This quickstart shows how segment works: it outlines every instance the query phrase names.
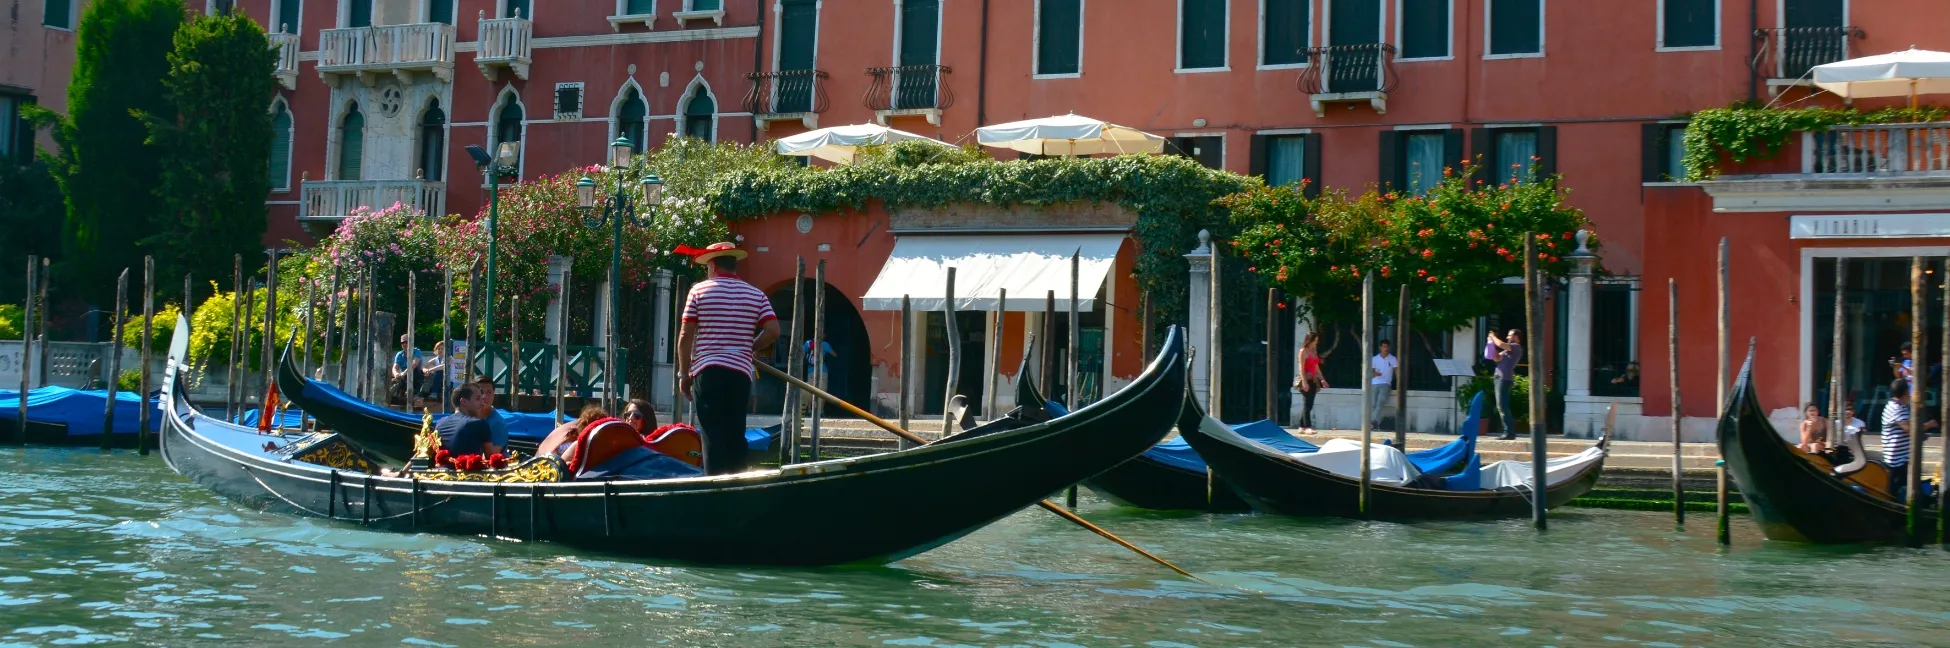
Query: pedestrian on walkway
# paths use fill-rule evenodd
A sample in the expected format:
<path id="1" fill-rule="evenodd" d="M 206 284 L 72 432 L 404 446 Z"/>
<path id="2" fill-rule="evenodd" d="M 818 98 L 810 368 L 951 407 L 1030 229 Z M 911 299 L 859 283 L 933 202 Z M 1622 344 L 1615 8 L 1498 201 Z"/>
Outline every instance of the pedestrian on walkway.
<path id="1" fill-rule="evenodd" d="M 1383 339 L 1377 343 L 1378 353 L 1371 360 L 1371 401 L 1369 405 L 1369 416 L 1371 427 L 1379 428 L 1383 410 L 1390 401 L 1391 386 L 1398 373 L 1399 365 L 1398 358 L 1390 354 L 1390 341 Z M 1397 412 L 1397 425 L 1400 426 L 1405 417 L 1402 412 Z"/>
<path id="2" fill-rule="evenodd" d="M 1883 413 L 1881 430 L 1883 463 L 1888 469 L 1888 491 L 1897 502 L 1905 501 L 1905 492 L 1908 481 L 1908 468 L 1910 456 L 1910 448 L 1916 429 L 1908 407 L 1909 393 L 1909 379 L 1898 378 L 1890 384 L 1889 390 L 1891 395 Z M 1937 421 L 1931 421 L 1921 426 L 1925 431 L 1938 426 Z"/>
<path id="3" fill-rule="evenodd" d="M 1493 331 L 1488 335 L 1486 352 L 1496 364 L 1495 373 L 1495 387 L 1496 405 L 1502 430 L 1500 440 L 1515 440 L 1516 436 L 1513 427 L 1514 422 L 1510 402 L 1514 384 L 1516 365 L 1523 352 L 1521 333 L 1516 329 L 1510 329 L 1504 337 L 1499 339 Z"/>
<path id="4" fill-rule="evenodd" d="M 747 450 L 744 437 L 748 403 L 755 374 L 755 352 L 769 348 L 778 337 L 780 328 L 769 300 L 760 290 L 736 276 L 737 263 L 748 254 L 729 242 L 719 242 L 700 250 L 681 246 L 679 251 L 693 254 L 694 262 L 709 266 L 709 277 L 690 289 L 683 312 L 677 357 L 680 392 L 693 400 L 704 444 L 704 468 L 713 475 L 742 471 Z"/>
<path id="5" fill-rule="evenodd" d="M 1322 359 L 1317 350 L 1321 335 L 1318 331 L 1309 331 L 1300 351 L 1300 368 L 1294 384 L 1294 389 L 1300 393 L 1303 399 L 1303 407 L 1299 423 L 1302 433 L 1315 433 L 1316 424 L 1312 415 L 1316 398 L 1320 391 L 1328 387 L 1327 381 L 1321 368 Z"/>

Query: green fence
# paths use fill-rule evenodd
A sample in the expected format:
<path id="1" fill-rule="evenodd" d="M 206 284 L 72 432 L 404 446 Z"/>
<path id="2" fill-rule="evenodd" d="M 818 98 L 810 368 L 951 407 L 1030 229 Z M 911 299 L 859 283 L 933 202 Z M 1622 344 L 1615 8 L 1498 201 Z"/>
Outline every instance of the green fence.
<path id="1" fill-rule="evenodd" d="M 568 346 L 566 390 L 573 395 L 588 396 L 600 393 L 608 387 L 610 381 L 605 369 L 605 348 L 593 346 Z M 522 342 L 519 382 L 518 389 L 523 392 L 554 394 L 558 375 L 558 347 L 551 342 Z M 513 365 L 508 344 L 490 344 L 471 357 L 472 366 L 475 376 L 491 376 L 498 385 L 506 385 Z M 617 373 L 627 375 L 629 351 L 620 347 L 616 351 Z"/>

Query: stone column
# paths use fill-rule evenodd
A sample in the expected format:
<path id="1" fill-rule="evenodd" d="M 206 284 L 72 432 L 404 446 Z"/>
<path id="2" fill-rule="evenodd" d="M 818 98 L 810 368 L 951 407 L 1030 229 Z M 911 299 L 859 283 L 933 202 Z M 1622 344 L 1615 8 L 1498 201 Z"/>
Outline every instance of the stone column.
<path id="1" fill-rule="evenodd" d="M 1214 255 L 1209 231 L 1202 230 L 1197 234 L 1201 245 L 1185 255 L 1189 265 L 1188 343 L 1191 351 L 1195 354 L 1191 363 L 1190 379 L 1195 398 L 1206 405 L 1208 411 L 1215 409 L 1210 401 L 1209 354 L 1214 351 L 1210 340 L 1211 324 L 1211 274 Z"/>
<path id="2" fill-rule="evenodd" d="M 652 401 L 661 411 L 671 411 L 673 390 L 675 365 L 671 362 L 676 326 L 672 291 L 674 287 L 674 273 L 666 269 L 659 269 L 653 274 L 652 289 L 655 296 L 652 317 L 653 326 L 651 355 L 638 361 L 649 360 L 652 368 Z"/>
<path id="3" fill-rule="evenodd" d="M 556 289 L 549 301 L 546 314 L 545 339 L 552 343 L 557 342 L 557 333 L 559 329 L 559 323 L 564 315 L 562 308 L 561 290 L 565 279 L 571 271 L 572 261 L 566 257 L 551 254 L 547 260 L 547 273 L 549 285 Z"/>
<path id="4" fill-rule="evenodd" d="M 1598 258 L 1585 247 L 1588 233 L 1580 230 L 1576 235 L 1579 247 L 1567 256 L 1574 264 L 1569 282 L 1567 334 L 1567 373 L 1565 389 L 1567 397 L 1589 396 L 1591 380 L 1591 332 L 1593 309 L 1593 280 Z"/>

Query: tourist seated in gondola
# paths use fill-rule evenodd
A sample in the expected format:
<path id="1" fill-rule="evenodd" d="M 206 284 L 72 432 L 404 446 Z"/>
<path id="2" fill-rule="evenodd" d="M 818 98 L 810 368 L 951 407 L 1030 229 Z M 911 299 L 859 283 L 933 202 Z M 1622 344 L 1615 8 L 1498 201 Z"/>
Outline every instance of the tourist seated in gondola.
<path id="1" fill-rule="evenodd" d="M 1800 422 L 1800 439 L 1799 448 L 1804 452 L 1812 454 L 1823 454 L 1827 448 L 1826 442 L 1830 429 L 1830 421 L 1825 417 L 1821 416 L 1820 410 L 1813 402 L 1803 404 L 1804 419 Z"/>
<path id="2" fill-rule="evenodd" d="M 435 426 L 436 433 L 440 436 L 441 446 L 457 456 L 478 453 L 484 457 L 501 452 L 501 447 L 493 442 L 491 427 L 484 417 L 493 412 L 491 392 L 484 392 L 474 384 L 465 384 L 455 389 L 452 396 L 457 411 L 441 419 Z"/>
<path id="3" fill-rule="evenodd" d="M 596 403 L 585 406 L 575 419 L 567 421 L 553 430 L 538 446 L 537 455 L 548 455 L 563 456 L 567 451 L 569 445 L 573 443 L 587 426 L 595 421 L 611 417 L 609 413 Z"/>
<path id="4" fill-rule="evenodd" d="M 654 408 L 648 401 L 638 398 L 628 399 L 626 406 L 619 418 L 630 425 L 641 436 L 645 436 L 658 428 L 657 419 Z"/>
<path id="5" fill-rule="evenodd" d="M 507 422 L 494 406 L 496 385 L 493 378 L 488 376 L 479 376 L 474 383 L 476 390 L 485 394 L 486 404 L 481 417 L 486 420 L 490 427 L 493 443 L 498 447 L 507 447 L 509 434 Z M 515 399 L 511 391 L 511 410 L 514 406 Z"/>

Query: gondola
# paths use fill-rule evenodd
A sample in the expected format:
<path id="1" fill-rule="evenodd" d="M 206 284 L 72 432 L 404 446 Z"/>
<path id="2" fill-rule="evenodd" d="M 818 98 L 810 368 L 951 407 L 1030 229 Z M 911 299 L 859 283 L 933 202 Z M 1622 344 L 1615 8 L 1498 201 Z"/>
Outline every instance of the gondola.
<path id="1" fill-rule="evenodd" d="M 1181 404 L 1185 383 L 1182 331 L 1171 331 L 1159 357 L 1127 388 L 1064 418 L 986 434 L 962 433 L 950 439 L 909 450 L 716 476 L 672 479 L 509 483 L 389 477 L 369 474 L 355 446 L 331 434 L 325 439 L 269 436 L 197 414 L 174 389 L 189 325 L 179 321 L 166 383 L 162 455 L 174 470 L 232 500 L 265 510 L 361 523 L 376 529 L 466 534 L 554 542 L 582 549 L 704 564 L 819 565 L 890 562 L 945 544 L 1137 454 L 1167 434 Z M 553 456 L 531 458 L 523 467 L 559 467 Z M 311 453 L 306 449 L 333 440 L 346 450 Z"/>
<path id="2" fill-rule="evenodd" d="M 1234 432 L 1200 412 L 1200 422 L 1180 428 L 1180 433 L 1207 462 L 1216 476 L 1255 511 L 1300 516 L 1364 517 L 1359 505 L 1358 453 L 1351 475 L 1325 469 Z M 1379 519 L 1446 519 L 1529 515 L 1534 491 L 1529 486 L 1530 464 L 1518 462 L 1501 462 L 1486 469 L 1472 452 L 1463 471 L 1455 476 L 1420 479 L 1403 486 L 1371 481 L 1368 517 Z M 1551 461 L 1545 494 L 1547 508 L 1559 506 L 1589 491 L 1599 480 L 1608 443 L 1608 431 L 1593 448 L 1571 457 Z M 1202 409 L 1187 394 L 1185 409 Z M 1328 443 L 1315 456 L 1325 456 L 1335 443 Z M 1498 482 L 1515 482 L 1508 486 L 1495 487 Z"/>
<path id="3" fill-rule="evenodd" d="M 1753 360 L 1751 350 L 1731 393 L 1728 409 L 1720 416 L 1717 432 L 1718 449 L 1765 538 L 1773 540 L 1831 544 L 1854 543 L 1894 543 L 1906 540 L 1906 507 L 1885 492 L 1887 470 L 1883 465 L 1864 461 L 1850 462 L 1848 474 L 1839 475 L 1825 458 L 1800 451 L 1777 433 L 1759 402 L 1752 380 Z M 1936 528 L 1938 512 L 1930 508 L 1919 511 L 1920 523 L 1926 528 Z M 1863 456 L 1858 445 L 1854 447 L 1855 457 Z"/>

